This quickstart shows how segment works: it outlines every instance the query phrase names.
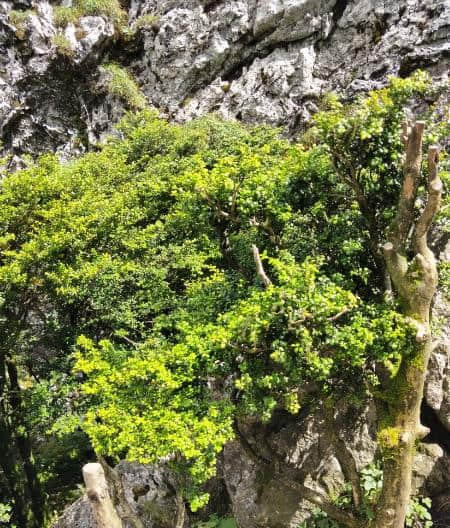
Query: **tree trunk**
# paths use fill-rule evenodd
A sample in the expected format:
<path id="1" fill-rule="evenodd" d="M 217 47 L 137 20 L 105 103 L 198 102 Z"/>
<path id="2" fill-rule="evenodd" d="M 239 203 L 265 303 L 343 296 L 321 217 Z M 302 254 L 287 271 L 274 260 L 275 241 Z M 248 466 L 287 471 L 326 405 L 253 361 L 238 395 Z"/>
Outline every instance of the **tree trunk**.
<path id="1" fill-rule="evenodd" d="M 6 420 L 2 408 L 0 419 L 0 443 L 1 447 L 0 458 L 0 467 L 3 472 L 8 485 L 10 496 L 14 499 L 13 510 L 13 519 L 19 528 L 28 528 L 28 520 L 32 515 L 31 504 L 28 502 L 21 485 L 23 481 L 23 477 L 20 472 L 20 465 L 17 460 L 9 425 Z"/>
<path id="2" fill-rule="evenodd" d="M 31 443 L 23 418 L 25 410 L 21 396 L 21 390 L 19 385 L 17 369 L 15 364 L 11 361 L 7 361 L 7 366 L 10 388 L 10 401 L 12 416 L 12 423 L 14 426 L 14 436 L 16 445 L 22 461 L 28 497 L 31 504 L 33 515 L 33 521 L 29 524 L 27 528 L 42 528 L 45 516 L 45 502 L 35 466 Z"/>
<path id="3" fill-rule="evenodd" d="M 412 357 L 405 358 L 399 372 L 394 381 L 394 387 L 389 396 L 391 403 L 388 407 L 387 416 L 381 417 L 382 423 L 378 437 L 379 443 L 382 449 L 384 461 L 383 484 L 381 495 L 376 509 L 377 513 L 372 528 L 403 528 L 411 492 L 412 469 L 414 458 L 416 442 L 424 436 L 427 431 L 420 423 L 420 410 L 427 367 L 432 347 L 431 338 L 427 338 L 425 342 L 417 346 L 417 350 Z"/>

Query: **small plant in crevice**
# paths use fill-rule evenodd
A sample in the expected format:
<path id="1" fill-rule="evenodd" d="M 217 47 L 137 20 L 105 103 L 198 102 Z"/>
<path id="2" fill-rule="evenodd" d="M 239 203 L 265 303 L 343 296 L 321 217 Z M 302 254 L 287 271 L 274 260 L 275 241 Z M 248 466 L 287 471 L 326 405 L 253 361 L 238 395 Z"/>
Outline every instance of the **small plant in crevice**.
<path id="1" fill-rule="evenodd" d="M 60 6 L 56 6 L 53 10 L 53 16 L 54 22 L 56 26 L 64 28 L 70 23 L 76 24 L 80 18 L 81 14 L 79 10 L 72 7 Z"/>
<path id="2" fill-rule="evenodd" d="M 145 30 L 153 30 L 157 28 L 160 17 L 156 15 L 148 13 L 140 16 L 130 25 L 123 26 L 120 30 L 120 38 L 124 41 L 131 41 L 141 32 Z"/>
<path id="3" fill-rule="evenodd" d="M 127 24 L 128 18 L 126 11 L 122 7 L 118 0 L 74 0 L 74 8 L 78 10 L 82 16 L 105 16 L 113 22 L 118 29 Z"/>
<path id="4" fill-rule="evenodd" d="M 31 15 L 36 14 L 36 11 L 32 9 L 29 9 L 24 11 L 16 10 L 11 10 L 9 13 L 9 19 L 11 23 L 15 28 L 15 34 L 19 40 L 25 40 L 27 33 L 27 28 L 26 23 L 28 19 Z"/>
<path id="5" fill-rule="evenodd" d="M 360 474 L 363 493 L 363 500 L 361 517 L 371 521 L 374 517 L 373 505 L 377 503 L 382 486 L 383 471 L 379 462 L 375 462 L 362 469 Z M 432 528 L 433 524 L 430 511 L 431 507 L 431 499 L 427 497 L 416 496 L 411 498 L 404 527 L 411 528 Z M 312 517 L 299 525 L 299 528 L 343 528 L 343 526 L 331 518 L 319 508 L 316 507 L 312 509 Z M 350 485 L 346 485 L 341 493 L 335 500 L 335 505 L 344 508 L 352 503 L 352 491 Z"/>
<path id="6" fill-rule="evenodd" d="M 123 9 L 118 0 L 74 0 L 73 6 L 69 7 L 63 6 L 56 6 L 53 11 L 55 24 L 59 27 L 64 27 L 71 23 L 76 25 L 81 17 L 86 16 L 103 16 L 112 21 L 119 33 L 127 27 L 128 23 L 128 17 L 126 11 Z"/>
<path id="7" fill-rule="evenodd" d="M 108 83 L 107 85 L 109 93 L 125 101 L 130 108 L 137 110 L 142 110 L 148 105 L 145 97 L 141 92 L 136 82 L 128 71 L 116 64 L 111 63 L 100 67 L 108 74 Z"/>
<path id="8" fill-rule="evenodd" d="M 220 517 L 214 514 L 206 521 L 202 521 L 195 524 L 193 528 L 237 528 L 237 524 L 234 518 L 230 517 Z"/>
<path id="9" fill-rule="evenodd" d="M 74 56 L 75 52 L 70 41 L 65 35 L 61 33 L 56 33 L 58 34 L 53 35 L 51 39 L 52 44 L 54 45 L 58 54 L 64 56 L 68 58 L 72 58 Z"/>
<path id="10" fill-rule="evenodd" d="M 133 24 L 132 28 L 135 32 L 144 29 L 149 29 L 154 28 L 157 24 L 160 18 L 158 15 L 152 14 L 148 13 L 150 14 L 146 14 L 139 16 Z"/>

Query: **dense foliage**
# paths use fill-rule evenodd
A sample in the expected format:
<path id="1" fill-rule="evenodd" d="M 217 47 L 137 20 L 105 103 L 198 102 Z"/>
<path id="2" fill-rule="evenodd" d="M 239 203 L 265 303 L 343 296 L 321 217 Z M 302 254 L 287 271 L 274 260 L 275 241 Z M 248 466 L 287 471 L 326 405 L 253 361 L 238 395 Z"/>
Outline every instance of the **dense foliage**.
<path id="1" fill-rule="evenodd" d="M 120 124 L 118 136 L 99 150 L 64 165 L 48 154 L 31 167 L 5 177 L 0 186 L 0 320 L 2 371 L 2 391 L 15 390 L 11 368 L 19 374 L 21 399 L 4 398 L 4 438 L 11 437 L 10 446 L 0 457 L 18 461 L 25 456 L 16 445 L 21 437 L 34 448 L 39 482 L 49 494 L 49 508 L 59 508 L 73 482 L 60 487 L 61 464 L 78 463 L 90 455 L 86 432 L 96 452 L 112 458 L 153 462 L 165 457 L 178 473 L 180 486 L 194 511 L 208 500 L 200 485 L 215 473 L 216 456 L 233 436 L 236 419 L 249 415 L 268 422 L 277 408 L 296 414 L 302 406 L 330 398 L 346 398 L 354 402 L 382 391 L 380 375 L 395 376 L 402 357 L 414 353 L 411 344 L 412 326 L 394 304 L 383 303 L 383 283 L 373 245 L 373 230 L 386 231 L 401 182 L 401 146 L 399 131 L 408 99 L 430 91 L 428 80 L 421 73 L 408 80 L 392 80 L 390 86 L 348 106 L 331 97 L 300 145 L 279 138 L 279 131 L 261 126 L 251 128 L 209 117 L 184 125 L 169 124 L 148 109 L 129 116 Z M 1 493 L 16 505 L 18 469 L 8 469 L 5 461 L 0 470 Z M 355 171 L 373 214 L 373 226 L 362 213 L 356 188 L 350 193 L 345 171 Z M 262 284 L 251 246 L 258 247 L 270 284 Z M 433 133 L 441 137 L 446 131 L 436 128 Z"/>

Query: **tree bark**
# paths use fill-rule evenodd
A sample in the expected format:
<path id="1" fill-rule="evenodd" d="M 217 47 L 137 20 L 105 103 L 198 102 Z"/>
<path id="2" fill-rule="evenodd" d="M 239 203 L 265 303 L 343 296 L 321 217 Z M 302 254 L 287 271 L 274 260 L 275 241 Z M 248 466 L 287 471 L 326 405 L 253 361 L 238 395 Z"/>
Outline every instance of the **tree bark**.
<path id="1" fill-rule="evenodd" d="M 176 493 L 176 505 L 177 509 L 175 523 L 175 528 L 183 528 L 185 523 L 186 511 L 185 503 L 184 502 L 183 496 L 178 490 Z"/>
<path id="2" fill-rule="evenodd" d="M 21 484 L 23 477 L 20 472 L 17 457 L 13 447 L 14 445 L 9 425 L 3 414 L 2 408 L 0 419 L 0 444 L 2 447 L 0 454 L 0 467 L 3 472 L 8 485 L 10 496 L 14 499 L 13 510 L 13 516 L 18 528 L 27 528 L 28 524 L 28 520 L 32 515 L 31 504 L 28 502 Z"/>
<path id="3" fill-rule="evenodd" d="M 266 288 L 273 284 L 272 283 L 272 282 L 267 275 L 264 269 L 260 255 L 259 250 L 257 246 L 253 244 L 252 247 L 252 251 L 255 264 L 256 268 L 257 274 L 259 278 Z"/>
<path id="4" fill-rule="evenodd" d="M 12 414 L 12 422 L 14 426 L 14 431 L 13 435 L 23 464 L 23 468 L 27 490 L 33 514 L 33 521 L 28 525 L 30 527 L 42 528 L 45 516 L 45 502 L 34 461 L 33 453 L 30 439 L 23 418 L 25 411 L 23 402 L 21 396 L 21 391 L 19 383 L 17 368 L 15 364 L 12 360 L 7 360 L 7 366 L 10 388 L 10 402 Z"/>

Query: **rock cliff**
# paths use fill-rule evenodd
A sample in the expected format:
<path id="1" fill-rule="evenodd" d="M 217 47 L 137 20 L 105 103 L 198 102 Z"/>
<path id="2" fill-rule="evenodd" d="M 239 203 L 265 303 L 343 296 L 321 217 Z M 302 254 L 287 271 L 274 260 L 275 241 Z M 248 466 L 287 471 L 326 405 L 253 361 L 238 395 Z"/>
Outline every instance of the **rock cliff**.
<path id="1" fill-rule="evenodd" d="M 128 0 L 129 27 L 136 27 L 135 31 L 122 31 L 106 16 L 82 16 L 77 20 L 63 22 L 57 12 L 58 7 L 71 5 L 71 1 L 24 0 L 0 2 L 0 135 L 4 150 L 18 156 L 56 149 L 66 156 L 91 148 L 108 133 L 127 105 L 126 98 L 109 93 L 101 65 L 112 61 L 130 69 L 150 103 L 173 119 L 187 119 L 210 111 L 249 121 L 263 121 L 278 125 L 293 135 L 309 117 L 322 93 L 330 89 L 349 94 L 380 86 L 389 74 L 406 75 L 419 67 L 427 69 L 438 79 L 447 78 L 449 62 L 450 5 L 447 0 L 217 0 Z"/>

